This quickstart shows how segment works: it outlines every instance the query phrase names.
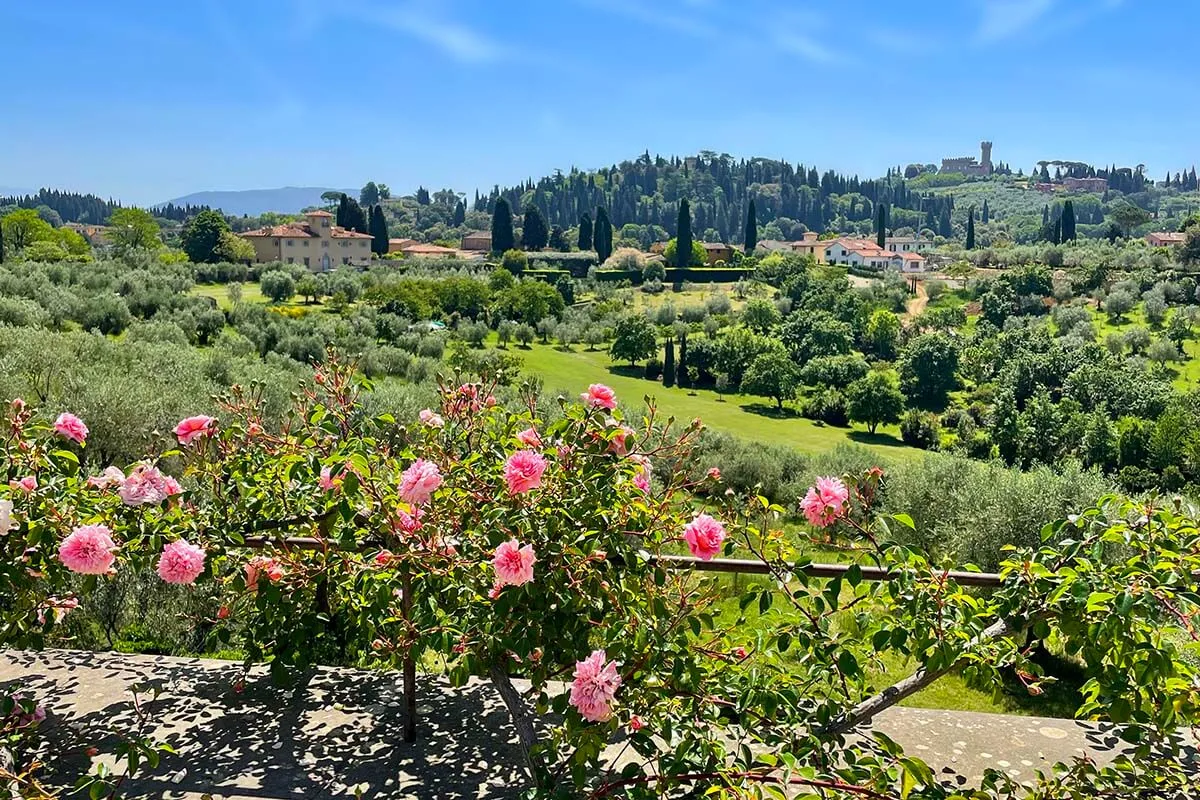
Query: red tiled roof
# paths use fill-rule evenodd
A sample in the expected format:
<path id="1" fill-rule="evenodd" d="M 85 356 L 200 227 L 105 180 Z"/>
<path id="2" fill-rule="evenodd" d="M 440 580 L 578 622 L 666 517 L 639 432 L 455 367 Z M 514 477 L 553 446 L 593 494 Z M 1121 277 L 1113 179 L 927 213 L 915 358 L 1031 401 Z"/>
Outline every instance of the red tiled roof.
<path id="1" fill-rule="evenodd" d="M 310 212 L 305 212 L 305 216 L 333 217 L 334 215 L 327 211 L 318 209 Z"/>
<path id="2" fill-rule="evenodd" d="M 457 253 L 457 250 L 436 245 L 428 244 L 414 244 L 403 248 L 403 252 L 407 253 L 424 254 L 436 254 L 441 255 Z"/>
<path id="3" fill-rule="evenodd" d="M 370 239 L 374 238 L 368 234 L 361 233 L 334 226 L 331 231 L 332 238 L 351 238 Z"/>
<path id="4" fill-rule="evenodd" d="M 306 225 L 294 223 L 262 228 L 245 232 L 241 236 L 284 238 L 313 238 L 317 237 Z"/>
<path id="5" fill-rule="evenodd" d="M 926 259 L 918 253 L 906 252 L 897 254 L 898 255 L 905 260 L 914 261 L 923 261 Z"/>

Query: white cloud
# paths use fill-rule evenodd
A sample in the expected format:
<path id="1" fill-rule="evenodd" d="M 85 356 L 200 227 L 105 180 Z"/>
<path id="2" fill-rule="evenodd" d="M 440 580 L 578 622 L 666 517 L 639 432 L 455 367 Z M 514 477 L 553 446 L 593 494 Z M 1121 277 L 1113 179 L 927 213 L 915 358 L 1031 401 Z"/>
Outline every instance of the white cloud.
<path id="1" fill-rule="evenodd" d="M 984 0 L 978 29 L 976 35 L 977 40 L 983 42 L 993 42 L 1013 37 L 1026 31 L 1037 24 L 1051 8 L 1056 0 Z"/>
<path id="2" fill-rule="evenodd" d="M 480 63 L 500 60 L 509 54 L 505 48 L 482 33 L 460 23 L 430 14 L 412 5 L 403 7 L 375 10 L 368 13 L 380 23 L 435 47 L 451 58 L 464 63 Z"/>
<path id="3" fill-rule="evenodd" d="M 831 63 L 839 60 L 839 55 L 816 39 L 801 33 L 786 31 L 775 34 L 773 40 L 777 47 L 782 51 L 794 54 L 813 62 L 822 64 Z"/>

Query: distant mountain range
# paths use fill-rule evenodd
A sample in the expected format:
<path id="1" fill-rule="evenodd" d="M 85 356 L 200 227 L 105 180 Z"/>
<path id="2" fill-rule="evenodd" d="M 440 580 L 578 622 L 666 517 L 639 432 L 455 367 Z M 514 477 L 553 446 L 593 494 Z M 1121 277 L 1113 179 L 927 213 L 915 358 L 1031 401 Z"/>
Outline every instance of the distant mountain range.
<path id="1" fill-rule="evenodd" d="M 296 213 L 306 207 L 323 205 L 321 194 L 328 191 L 342 191 L 357 198 L 357 190 L 333 189 L 322 187 L 284 187 L 272 189 L 257 189 L 237 191 L 204 191 L 190 194 L 157 204 L 156 207 L 172 203 L 178 206 L 201 205 L 222 210 L 226 215 L 237 216 L 249 215 L 254 216 L 265 212 Z"/>

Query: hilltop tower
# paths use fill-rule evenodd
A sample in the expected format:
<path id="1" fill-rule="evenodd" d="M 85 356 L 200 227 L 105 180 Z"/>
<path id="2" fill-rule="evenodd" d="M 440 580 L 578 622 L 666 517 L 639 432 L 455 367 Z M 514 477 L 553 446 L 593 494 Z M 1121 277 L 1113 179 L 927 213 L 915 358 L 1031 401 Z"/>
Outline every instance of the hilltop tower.
<path id="1" fill-rule="evenodd" d="M 991 141 L 983 141 L 980 143 L 981 149 L 981 161 L 982 171 L 984 175 L 990 175 L 992 171 L 991 153 L 993 145 Z"/>

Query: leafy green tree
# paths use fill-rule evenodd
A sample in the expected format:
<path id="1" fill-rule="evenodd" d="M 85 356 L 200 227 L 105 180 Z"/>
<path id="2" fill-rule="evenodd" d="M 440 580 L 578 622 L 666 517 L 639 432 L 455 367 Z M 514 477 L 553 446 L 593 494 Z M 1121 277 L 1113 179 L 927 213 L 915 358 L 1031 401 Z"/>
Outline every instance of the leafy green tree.
<path id="1" fill-rule="evenodd" d="M 664 281 L 666 276 L 666 271 L 662 261 L 657 259 L 652 261 L 647 261 L 642 269 L 642 277 L 644 282 L 657 281 Z"/>
<path id="2" fill-rule="evenodd" d="M 1184 244 L 1180 247 L 1179 254 L 1180 260 L 1185 264 L 1193 266 L 1200 265 L 1200 225 L 1195 225 L 1189 230 Z"/>
<path id="3" fill-rule="evenodd" d="M 425 206 L 430 205 L 431 199 L 429 191 L 422 186 L 419 186 L 415 194 L 415 198 L 418 204 Z"/>
<path id="4" fill-rule="evenodd" d="M 366 211 L 354 198 L 347 198 L 344 228 L 365 234 L 371 233 Z"/>
<path id="5" fill-rule="evenodd" d="M 224 329 L 226 321 L 224 313 L 214 308 L 200 313 L 196 318 L 196 331 L 197 343 L 201 346 L 207 346 Z"/>
<path id="6" fill-rule="evenodd" d="M 878 247 L 882 249 L 886 247 L 887 208 L 885 203 L 881 202 L 877 204 L 877 212 L 875 222 L 876 243 Z"/>
<path id="7" fill-rule="evenodd" d="M 655 329 L 651 322 L 643 314 L 628 314 L 618 319 L 613 329 L 613 340 L 610 346 L 610 358 L 615 361 L 628 361 L 632 367 L 639 362 L 652 356 L 656 351 L 657 347 Z"/>
<path id="8" fill-rule="evenodd" d="M 597 252 L 597 256 L 600 263 L 605 262 L 612 254 L 613 249 L 612 238 L 612 225 L 606 208 L 602 206 L 597 209 L 597 213 L 593 228 L 593 249 Z"/>
<path id="9" fill-rule="evenodd" d="M 774 303 L 764 298 L 755 298 L 748 302 L 742 314 L 742 320 L 745 325 L 756 333 L 765 335 L 779 323 L 781 319 L 780 313 Z"/>
<path id="10" fill-rule="evenodd" d="M 702 244 L 698 242 L 693 241 L 691 247 L 691 256 L 688 262 L 685 266 L 702 266 L 706 260 L 706 255 Z M 664 250 L 664 259 L 669 263 L 678 267 L 680 263 L 683 259 L 678 256 L 678 249 L 679 245 L 677 239 L 671 239 L 667 244 Z"/>
<path id="11" fill-rule="evenodd" d="M 575 282 L 569 274 L 562 274 L 555 283 L 555 288 L 562 298 L 564 303 L 568 306 L 573 305 L 576 299 L 575 288 Z"/>
<path id="12" fill-rule="evenodd" d="M 902 391 L 910 404 L 926 410 L 939 410 L 945 406 L 949 393 L 958 387 L 959 350 L 956 341 L 948 333 L 935 332 L 919 335 L 904 348 L 899 360 L 899 370 Z"/>
<path id="13" fill-rule="evenodd" d="M 248 263 L 253 261 L 256 255 L 253 245 L 240 236 L 231 231 L 227 230 L 221 232 L 218 245 L 214 254 L 217 261 L 233 263 Z"/>
<path id="14" fill-rule="evenodd" d="M 503 266 L 499 266 L 490 273 L 488 281 L 489 289 L 493 292 L 498 293 L 512 287 L 517 282 L 513 271 Z"/>
<path id="15" fill-rule="evenodd" d="M 304 299 L 305 303 L 316 303 L 321 292 L 321 287 L 315 276 L 309 275 L 304 275 L 295 285 L 295 291 Z"/>
<path id="16" fill-rule="evenodd" d="M 1168 363 L 1173 363 L 1181 360 L 1180 352 L 1176 345 L 1167 338 L 1160 338 L 1153 341 L 1147 349 L 1147 358 L 1158 366 L 1161 371 L 1165 370 Z"/>
<path id="17" fill-rule="evenodd" d="M 975 236 L 974 213 L 974 207 L 971 207 L 968 212 L 968 216 L 965 247 L 967 250 L 971 250 L 975 248 Z"/>
<path id="18" fill-rule="evenodd" d="M 106 236 L 112 244 L 120 250 L 143 249 L 157 249 L 163 245 L 159 236 L 160 226 L 151 213 L 143 209 L 130 207 L 116 209 L 110 217 Z"/>
<path id="19" fill-rule="evenodd" d="M 507 200 L 500 197 L 496 202 L 493 212 L 491 225 L 492 243 L 492 250 L 496 253 L 505 253 L 515 248 L 515 238 L 511 208 Z"/>
<path id="20" fill-rule="evenodd" d="M 1109 218 L 1118 226 L 1125 237 L 1129 238 L 1133 230 L 1151 219 L 1149 213 L 1137 206 L 1122 198 L 1111 204 L 1108 213 Z"/>
<path id="21" fill-rule="evenodd" d="M 513 276 L 520 276 L 526 270 L 528 263 L 528 258 L 524 252 L 515 248 L 510 248 L 503 253 L 502 260 L 502 267 Z"/>
<path id="22" fill-rule="evenodd" d="M 196 215 L 185 225 L 181 235 L 181 245 L 189 260 L 195 263 L 213 263 L 220 260 L 218 248 L 222 241 L 222 233 L 230 232 L 229 224 L 220 212 L 213 210 L 205 210 Z"/>
<path id="23" fill-rule="evenodd" d="M 677 234 L 676 239 L 677 245 L 676 258 L 672 263 L 677 267 L 686 267 L 690 265 L 687 261 L 692 251 L 693 238 L 691 226 L 692 222 L 689 201 L 685 198 L 680 201 L 677 224 Z"/>
<path id="24" fill-rule="evenodd" d="M 522 247 L 528 251 L 542 251 L 548 246 L 549 232 L 545 218 L 540 210 L 534 204 L 530 204 L 525 207 L 522 234 Z"/>
<path id="25" fill-rule="evenodd" d="M 817 357 L 849 354 L 852 348 L 854 339 L 852 327 L 847 323 L 835 317 L 827 311 L 816 311 L 806 314 L 792 314 L 782 326 L 779 337 L 796 363 L 802 365 Z"/>
<path id="26" fill-rule="evenodd" d="M 1118 289 L 1111 292 L 1105 300 L 1105 310 L 1110 320 L 1115 322 L 1120 320 L 1135 307 L 1136 301 L 1134 297 L 1126 291 Z"/>
<path id="27" fill-rule="evenodd" d="M 1117 439 L 1114 427 L 1107 413 L 1102 409 L 1088 415 L 1080 448 L 1080 454 L 1085 466 L 1094 466 L 1106 471 L 1112 470 L 1117 464 Z"/>
<path id="28" fill-rule="evenodd" d="M 535 325 L 547 318 L 560 318 L 565 310 L 565 304 L 562 296 L 557 289 L 544 281 L 525 279 L 517 282 L 510 288 L 498 294 L 493 300 L 493 313 L 498 317 Z"/>
<path id="29" fill-rule="evenodd" d="M 18 209 L 5 214 L 0 220 L 0 226 L 3 230 L 5 241 L 18 253 L 34 242 L 44 240 L 52 240 L 54 236 L 54 229 L 32 209 Z"/>
<path id="30" fill-rule="evenodd" d="M 895 358 L 899 341 L 901 327 L 899 319 L 896 314 L 886 309 L 879 309 L 873 312 L 867 323 L 864 334 L 864 345 L 872 353 L 882 359 L 891 360 Z"/>
<path id="31" fill-rule="evenodd" d="M 321 198 L 325 203 L 328 209 L 332 210 L 339 206 L 340 201 L 343 196 L 342 192 L 330 190 L 322 193 Z"/>
<path id="32" fill-rule="evenodd" d="M 745 228 L 744 245 L 744 251 L 746 255 L 752 255 L 755 251 L 758 239 L 758 233 L 756 215 L 756 206 L 753 197 L 749 203 Z"/>
<path id="33" fill-rule="evenodd" d="M 372 207 L 378 204 L 381 198 L 379 188 L 375 182 L 369 180 L 362 188 L 360 192 L 359 203 L 365 207 Z"/>
<path id="34" fill-rule="evenodd" d="M 585 211 L 581 216 L 579 222 L 578 244 L 579 250 L 584 251 L 592 250 L 593 244 L 593 226 L 591 216 Z"/>
<path id="35" fill-rule="evenodd" d="M 558 225 L 554 225 L 551 229 L 549 239 L 549 248 L 557 252 L 568 252 L 570 248 L 566 240 L 565 233 L 562 227 Z"/>
<path id="36" fill-rule="evenodd" d="M 714 372 L 727 378 L 729 388 L 735 388 L 742 383 L 744 374 L 756 357 L 772 348 L 774 340 L 760 336 L 745 328 L 736 328 L 725 333 L 719 337 L 713 356 Z"/>
<path id="37" fill-rule="evenodd" d="M 285 302 L 294 296 L 296 292 L 296 283 L 290 274 L 281 270 L 272 270 L 263 274 L 260 278 L 260 288 L 263 294 L 275 302 Z"/>
<path id="38" fill-rule="evenodd" d="M 878 425 L 898 422 L 904 409 L 904 398 L 895 379 L 890 373 L 875 370 L 851 384 L 846 389 L 847 410 L 850 421 L 864 423 L 872 435 L 876 432 Z"/>
<path id="39" fill-rule="evenodd" d="M 771 398 L 776 401 L 777 409 L 782 409 L 784 400 L 793 399 L 800 386 L 800 380 L 797 368 L 782 347 L 776 345 L 754 357 L 740 382 L 742 390 L 747 393 Z"/>

